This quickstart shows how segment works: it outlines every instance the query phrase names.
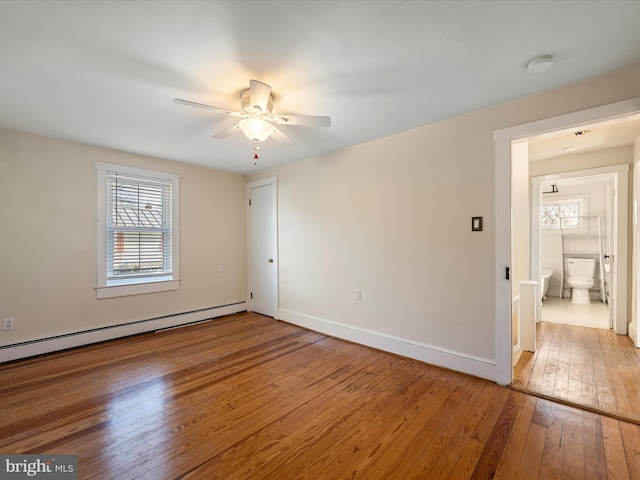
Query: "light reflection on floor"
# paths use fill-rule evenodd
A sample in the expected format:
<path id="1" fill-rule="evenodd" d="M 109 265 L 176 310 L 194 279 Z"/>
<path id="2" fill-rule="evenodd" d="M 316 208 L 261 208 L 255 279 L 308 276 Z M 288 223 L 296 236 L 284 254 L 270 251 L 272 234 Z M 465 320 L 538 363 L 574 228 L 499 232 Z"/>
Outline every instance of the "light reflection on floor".
<path id="1" fill-rule="evenodd" d="M 169 389 L 162 375 L 150 374 L 146 372 L 143 378 L 137 378 L 127 377 L 127 385 L 108 387 L 114 397 L 110 399 L 107 407 L 108 427 L 100 443 L 104 442 L 102 453 L 103 461 L 112 468 L 123 463 L 135 463 L 135 458 L 141 453 L 136 451 L 137 447 L 142 452 L 154 451 L 158 458 L 165 458 L 164 450 L 168 448 L 166 441 L 168 435 L 165 403 L 168 399 Z M 156 445 L 149 445 L 152 441 Z"/>

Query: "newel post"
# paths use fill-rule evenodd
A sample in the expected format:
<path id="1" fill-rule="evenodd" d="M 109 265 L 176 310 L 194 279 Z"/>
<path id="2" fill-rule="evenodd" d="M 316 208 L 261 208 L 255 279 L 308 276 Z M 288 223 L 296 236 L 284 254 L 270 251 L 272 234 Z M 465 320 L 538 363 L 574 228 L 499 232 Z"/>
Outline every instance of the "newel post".
<path id="1" fill-rule="evenodd" d="M 519 281 L 520 291 L 520 302 L 519 306 L 520 310 L 518 317 L 520 324 L 520 342 L 521 350 L 526 351 L 534 352 L 536 345 L 536 325 L 538 321 L 540 297 L 538 287 L 538 283 L 534 281 Z"/>

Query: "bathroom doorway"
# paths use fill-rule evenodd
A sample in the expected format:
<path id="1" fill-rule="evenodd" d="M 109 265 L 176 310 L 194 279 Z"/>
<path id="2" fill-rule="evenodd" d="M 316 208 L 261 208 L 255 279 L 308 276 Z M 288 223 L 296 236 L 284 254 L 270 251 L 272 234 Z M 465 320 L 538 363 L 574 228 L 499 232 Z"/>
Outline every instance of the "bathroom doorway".
<path id="1" fill-rule="evenodd" d="M 504 267 L 513 267 L 514 247 L 514 222 L 520 220 L 522 216 L 530 218 L 530 209 L 518 211 L 511 194 L 515 191 L 523 191 L 532 203 L 535 199 L 532 195 L 529 177 L 544 175 L 533 171 L 530 176 L 528 170 L 521 183 L 514 181 L 513 173 L 523 164 L 514 158 L 514 147 L 519 142 L 538 136 L 553 135 L 557 132 L 574 132 L 606 122 L 616 122 L 623 124 L 640 118 L 640 98 L 628 100 L 503 129 L 494 132 L 496 158 L 496 196 L 495 201 L 496 223 L 496 305 L 497 327 L 497 381 L 507 385 L 514 384 L 514 363 L 513 296 L 511 290 L 515 278 Z M 627 323 L 630 337 L 616 334 L 611 331 L 562 325 L 562 331 L 576 329 L 586 332 L 601 332 L 609 346 L 619 340 L 632 347 L 627 357 L 634 356 L 639 351 L 633 343 L 638 341 L 639 331 L 635 313 L 637 267 L 638 260 L 636 256 L 632 262 L 629 257 L 625 263 L 632 273 L 629 277 L 629 291 L 635 294 L 626 302 L 619 301 L 616 310 L 618 321 Z M 633 158 L 626 162 L 633 165 L 633 171 L 638 171 L 640 160 L 638 153 L 640 134 L 637 130 L 634 139 L 626 143 Z M 592 163 L 588 157 L 581 157 L 576 168 L 561 168 L 548 174 L 558 175 L 568 171 L 588 170 L 603 167 Z M 526 266 L 529 278 L 540 277 L 539 266 L 530 261 Z M 634 206 L 640 201 L 640 178 L 636 175 L 633 179 L 634 191 Z M 638 211 L 634 208 L 627 218 L 635 220 L 625 225 L 629 228 L 633 227 L 636 239 Z M 525 246 L 527 252 L 538 250 L 532 244 L 535 240 L 527 227 Z M 556 346 L 562 345 L 564 335 L 554 335 L 552 349 L 557 355 Z M 560 369 L 563 363 L 550 360 L 545 368 L 556 366 Z M 633 246 L 636 252 L 640 251 L 640 241 L 634 241 Z M 621 314 L 620 307 L 626 308 L 634 305 L 634 310 L 629 309 Z M 640 405 L 640 398 L 633 398 L 633 402 Z M 612 162 L 607 165 L 614 165 L 621 162 Z M 608 369 L 602 373 L 608 376 Z M 578 157 L 574 151 L 571 156 Z M 530 152 L 525 148 L 526 156 Z M 533 256 L 528 253 L 526 259 Z M 562 355 L 556 358 L 563 359 Z"/>
<path id="2" fill-rule="evenodd" d="M 629 257 L 627 241 L 630 224 L 629 172 L 634 162 L 634 145 L 610 145 L 541 159 L 537 150 L 545 148 L 543 142 L 555 136 L 580 136 L 575 132 L 595 132 L 610 126 L 593 123 L 580 128 L 547 133 L 541 137 L 530 137 L 519 141 L 527 144 L 527 159 L 530 182 L 529 216 L 530 220 L 529 263 L 530 279 L 539 281 L 541 300 L 536 336 L 536 352 L 524 352 L 515 366 L 513 386 L 538 395 L 620 416 L 636 422 L 640 421 L 640 398 L 630 399 L 640 384 L 640 378 L 634 373 L 640 364 L 640 355 L 627 335 L 628 319 L 632 316 L 627 302 Z M 589 302 L 573 303 L 575 289 L 569 280 L 571 266 L 575 263 L 590 263 L 592 267 L 587 295 Z M 640 125 L 633 116 L 628 121 L 638 129 L 632 138 L 637 138 Z M 628 364 L 621 362 L 620 358 L 630 359 Z"/>
<path id="3" fill-rule="evenodd" d="M 532 188 L 531 217 L 531 271 L 539 270 L 539 281 L 541 301 L 539 320 L 593 328 L 610 329 L 619 334 L 627 335 L 626 308 L 626 285 L 618 289 L 617 278 L 627 278 L 627 266 L 626 255 L 619 256 L 618 249 L 627 251 L 628 216 L 626 208 L 620 208 L 619 201 L 628 206 L 628 189 L 619 192 L 618 183 L 628 184 L 629 163 L 619 165 L 558 174 L 534 176 L 531 182 Z M 589 154 L 597 163 L 618 158 L 622 161 L 630 159 L 628 148 L 596 150 Z M 587 271 L 579 273 L 583 281 L 588 279 L 586 289 L 573 288 L 571 284 L 571 270 L 577 265 L 587 265 Z M 550 169 L 553 163 L 559 164 L 561 159 L 530 170 L 534 173 Z M 619 321 L 616 307 L 621 301 L 624 308 L 619 312 L 624 321 Z"/>

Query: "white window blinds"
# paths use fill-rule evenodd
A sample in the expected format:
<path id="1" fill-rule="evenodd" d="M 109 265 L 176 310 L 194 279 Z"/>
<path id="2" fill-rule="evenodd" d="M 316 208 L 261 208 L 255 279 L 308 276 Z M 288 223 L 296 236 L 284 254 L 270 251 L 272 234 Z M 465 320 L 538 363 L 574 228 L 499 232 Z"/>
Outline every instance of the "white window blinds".
<path id="1" fill-rule="evenodd" d="M 153 179 L 115 172 L 107 171 L 106 175 L 107 185 L 106 233 L 107 267 L 107 280 L 171 275 L 172 271 L 172 181 L 162 179 Z"/>

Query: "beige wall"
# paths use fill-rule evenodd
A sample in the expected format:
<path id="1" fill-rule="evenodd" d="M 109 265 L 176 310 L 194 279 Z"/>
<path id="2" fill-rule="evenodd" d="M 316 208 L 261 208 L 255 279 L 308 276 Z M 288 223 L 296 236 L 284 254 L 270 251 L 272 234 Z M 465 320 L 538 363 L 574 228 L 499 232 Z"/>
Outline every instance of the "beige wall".
<path id="1" fill-rule="evenodd" d="M 608 166 L 612 166 L 624 164 L 629 164 L 632 171 L 633 167 L 633 145 L 629 145 L 578 154 L 569 155 L 531 162 L 529 168 L 530 177 L 557 174 Z"/>
<path id="2" fill-rule="evenodd" d="M 0 129 L 0 318 L 15 317 L 15 332 L 0 332 L 0 345 L 4 345 L 210 307 L 246 300 L 246 252 L 244 198 L 244 177 L 203 168 L 24 133 Z M 153 169 L 181 175 L 180 209 L 181 231 L 180 241 L 181 283 L 178 291 L 96 300 L 96 161 Z M 218 264 L 224 264 L 224 273 L 218 273 Z"/>
<path id="3" fill-rule="evenodd" d="M 493 135 L 495 130 L 640 96 L 640 66 L 558 90 L 465 115 L 251 176 L 249 181 L 276 174 L 279 176 L 280 315 L 340 326 L 417 345 L 435 352 L 490 363 L 496 359 L 494 196 L 496 192 Z M 484 216 L 484 232 L 471 232 L 471 216 Z M 362 288 L 362 301 L 355 301 L 352 291 Z"/>

